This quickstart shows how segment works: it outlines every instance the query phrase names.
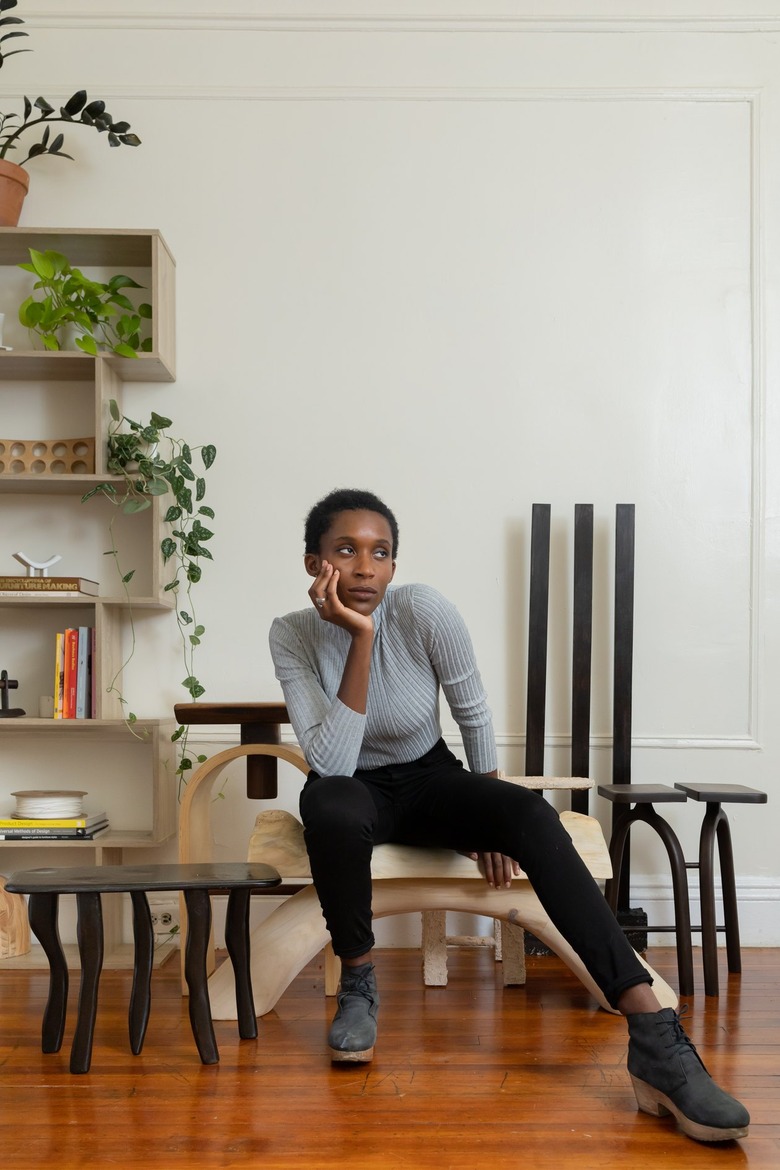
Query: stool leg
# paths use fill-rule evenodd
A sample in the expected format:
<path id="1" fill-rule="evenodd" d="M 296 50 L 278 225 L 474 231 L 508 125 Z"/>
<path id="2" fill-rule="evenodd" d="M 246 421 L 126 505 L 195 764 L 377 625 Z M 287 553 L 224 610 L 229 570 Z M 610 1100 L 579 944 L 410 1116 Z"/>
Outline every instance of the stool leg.
<path id="1" fill-rule="evenodd" d="M 135 1056 L 141 1052 L 146 1034 L 150 1012 L 151 994 L 151 978 L 153 966 L 154 944 L 154 933 L 151 912 L 145 891 L 131 891 L 133 912 L 134 950 L 134 967 L 128 1019 L 131 1050 Z"/>
<path id="2" fill-rule="evenodd" d="M 103 961 L 103 925 L 101 896 L 99 892 L 90 891 L 77 894 L 77 936 L 82 969 L 77 1022 L 71 1053 L 70 1068 L 71 1073 L 87 1073 L 90 1067 L 97 1005 L 99 979 Z"/>
<path id="3" fill-rule="evenodd" d="M 719 989 L 714 882 L 714 848 L 716 831 L 722 807 L 714 802 L 707 805 L 700 836 L 699 865 L 701 916 L 702 920 L 702 945 L 705 988 L 705 995 L 718 996 Z"/>
<path id="4" fill-rule="evenodd" d="M 187 912 L 188 928 L 185 950 L 185 977 L 189 991 L 189 1013 L 193 1035 L 203 1064 L 218 1064 L 219 1056 L 212 1022 L 207 983 L 207 954 L 211 923 L 211 908 L 208 890 L 188 889 L 184 891 Z"/>
<path id="5" fill-rule="evenodd" d="M 241 1038 L 255 1039 L 258 1035 L 257 1020 L 255 1013 L 251 983 L 249 931 L 249 913 L 251 888 L 233 888 L 229 893 L 227 909 L 225 934 L 227 949 L 233 966 L 236 988 L 237 1016 L 239 1034 Z"/>
<path id="6" fill-rule="evenodd" d="M 54 893 L 32 893 L 29 898 L 28 911 L 30 926 L 41 944 L 49 963 L 50 972 L 49 993 L 42 1024 L 42 1052 L 47 1053 L 59 1052 L 62 1044 L 66 1018 L 69 977 L 67 964 L 61 944 L 57 927 L 58 911 L 58 895 Z"/>
<path id="7" fill-rule="evenodd" d="M 742 973 L 738 911 L 732 842 L 729 823 L 725 810 L 722 810 L 717 827 L 717 838 L 720 867 L 728 966 L 729 973 Z"/>
<path id="8" fill-rule="evenodd" d="M 680 993 L 684 996 L 694 995 L 694 985 L 691 932 L 690 906 L 685 858 L 678 838 L 667 821 L 658 814 L 656 809 L 652 806 L 637 806 L 644 810 L 640 815 L 660 836 L 666 849 L 669 860 L 672 878 L 675 915 L 675 927 Z"/>
<path id="9" fill-rule="evenodd" d="M 626 840 L 633 821 L 635 809 L 628 809 L 622 808 L 619 815 L 615 815 L 614 826 L 609 845 L 609 852 L 613 876 L 605 884 L 605 897 L 612 912 L 616 914 L 619 894 L 622 863 Z"/>

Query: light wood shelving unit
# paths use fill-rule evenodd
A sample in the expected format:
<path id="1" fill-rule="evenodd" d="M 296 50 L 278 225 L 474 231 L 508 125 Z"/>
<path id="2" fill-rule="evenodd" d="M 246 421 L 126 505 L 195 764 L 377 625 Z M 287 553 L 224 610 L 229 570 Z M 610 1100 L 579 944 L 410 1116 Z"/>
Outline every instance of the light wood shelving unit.
<path id="1" fill-rule="evenodd" d="M 93 387 L 92 426 L 96 442 L 94 474 L 0 473 L 0 510 L 10 509 L 20 497 L 49 496 L 53 510 L 67 497 L 80 497 L 95 485 L 112 479 L 106 472 L 109 401 L 114 398 L 127 413 L 125 386 L 134 382 L 169 382 L 175 379 L 175 263 L 161 235 L 156 230 L 103 230 L 24 228 L 0 228 L 0 290 L 9 268 L 17 279 L 17 265 L 29 260 L 29 249 L 62 251 L 75 267 L 108 269 L 111 273 L 141 270 L 145 298 L 153 305 L 152 351 L 132 360 L 103 354 L 93 358 L 78 351 L 43 352 L 31 350 L 0 351 L 0 396 L 13 392 L 8 383 L 57 384 L 58 394 L 67 393 L 67 383 Z M 84 720 L 52 720 L 28 716 L 0 720 L 0 745 L 19 743 L 18 737 L 55 739 L 61 753 L 88 753 L 94 744 L 117 743 L 119 747 L 136 743 L 124 722 L 118 697 L 105 691 L 121 663 L 122 632 L 127 619 L 126 603 L 110 566 L 103 575 L 100 595 L 69 598 L 52 596 L 0 597 L 0 634 L 24 614 L 61 615 L 61 627 L 89 624 L 96 628 L 96 718 Z M 133 728 L 148 741 L 152 778 L 147 830 L 125 830 L 114 824 L 109 804 L 110 832 L 91 842 L 0 841 L 0 872 L 25 868 L 29 850 L 67 849 L 75 865 L 92 858 L 96 865 L 122 864 L 128 850 L 160 844 L 173 836 L 176 826 L 175 778 L 170 763 L 173 753 L 169 735 L 176 724 L 170 719 L 139 719 Z M 132 597 L 132 611 L 170 611 L 174 604 L 173 594 L 166 591 L 159 546 L 163 531 L 160 500 L 153 500 L 142 595 Z M 106 965 L 132 965 L 131 948 L 121 946 L 122 909 L 119 897 L 110 898 L 105 909 Z M 104 536 L 104 513 L 84 505 L 84 522 Z M 0 776 L 0 800 L 11 806 L 10 791 L 19 786 Z M 47 665 L 54 650 L 43 636 L 31 651 L 33 655 L 45 654 Z M 29 955 L 0 962 L 0 966 L 30 966 Z M 168 946 L 160 949 L 159 961 L 171 952 Z M 8 418 L 0 397 L 0 414 Z"/>

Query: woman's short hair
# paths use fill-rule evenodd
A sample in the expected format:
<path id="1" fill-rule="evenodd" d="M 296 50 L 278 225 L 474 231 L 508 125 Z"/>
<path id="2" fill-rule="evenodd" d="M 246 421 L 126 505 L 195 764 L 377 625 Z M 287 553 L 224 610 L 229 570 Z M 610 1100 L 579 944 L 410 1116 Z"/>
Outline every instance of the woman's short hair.
<path id="1" fill-rule="evenodd" d="M 392 538 L 392 556 L 394 560 L 397 556 L 399 533 L 398 525 L 394 514 L 386 504 L 373 493 L 362 489 L 334 489 L 314 505 L 308 514 L 305 523 L 304 537 L 306 553 L 319 554 L 322 539 L 329 530 L 335 516 L 341 512 L 363 510 L 375 512 L 386 519 L 390 527 Z"/>

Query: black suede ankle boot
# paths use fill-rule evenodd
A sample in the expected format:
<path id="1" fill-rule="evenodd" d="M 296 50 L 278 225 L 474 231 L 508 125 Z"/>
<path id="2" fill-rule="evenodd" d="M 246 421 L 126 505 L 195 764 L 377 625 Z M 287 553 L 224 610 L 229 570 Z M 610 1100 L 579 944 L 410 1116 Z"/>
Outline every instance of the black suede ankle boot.
<path id="1" fill-rule="evenodd" d="M 670 1007 L 656 1012 L 627 1015 L 629 1034 L 628 1067 L 639 1108 L 658 1117 L 671 1113 L 687 1136 L 705 1142 L 724 1141 L 747 1136 L 750 1117 L 743 1105 L 718 1087 L 709 1075 L 692 1043 L 683 1030 L 678 1014 Z"/>
<path id="2" fill-rule="evenodd" d="M 338 1009 L 333 1021 L 328 1038 L 332 1061 L 368 1062 L 372 1060 L 377 1031 L 377 1018 L 379 998 L 373 964 L 367 963 L 356 967 L 342 966 L 340 986 L 337 996 Z"/>

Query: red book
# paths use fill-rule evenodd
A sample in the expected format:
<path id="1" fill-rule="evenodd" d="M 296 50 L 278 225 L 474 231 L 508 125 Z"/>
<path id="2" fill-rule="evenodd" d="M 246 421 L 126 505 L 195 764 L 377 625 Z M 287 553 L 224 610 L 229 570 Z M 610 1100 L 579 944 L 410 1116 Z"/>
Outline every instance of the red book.
<path id="1" fill-rule="evenodd" d="M 66 719 L 74 719 L 76 715 L 76 694 L 78 671 L 78 629 L 69 628 L 65 630 L 64 649 L 64 671 L 63 710 L 62 717 Z"/>

